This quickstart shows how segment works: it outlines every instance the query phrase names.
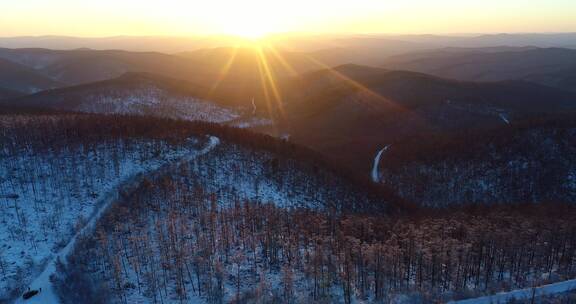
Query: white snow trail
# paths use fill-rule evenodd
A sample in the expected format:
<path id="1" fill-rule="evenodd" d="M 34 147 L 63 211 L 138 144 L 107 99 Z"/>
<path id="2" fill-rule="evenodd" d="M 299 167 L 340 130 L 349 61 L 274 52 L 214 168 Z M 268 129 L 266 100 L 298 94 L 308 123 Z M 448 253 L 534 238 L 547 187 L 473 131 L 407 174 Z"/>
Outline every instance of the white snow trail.
<path id="1" fill-rule="evenodd" d="M 510 124 L 510 122 L 506 117 L 504 114 L 499 114 L 499 116 L 506 124 Z"/>
<path id="2" fill-rule="evenodd" d="M 129 193 L 135 190 L 145 177 L 156 174 L 161 174 L 178 167 L 192 160 L 197 157 L 209 152 L 220 143 L 219 137 L 210 136 L 209 141 L 202 149 L 183 157 L 175 162 L 167 164 L 155 170 L 139 173 L 118 184 L 114 189 L 106 194 L 96 206 L 101 206 L 93 214 L 90 219 L 70 240 L 65 247 L 53 256 L 42 273 L 30 284 L 30 289 L 35 290 L 42 290 L 37 295 L 27 300 L 20 297 L 13 303 L 20 304 L 57 304 L 61 302 L 50 281 L 50 276 L 56 273 L 56 263 L 59 258 L 61 262 L 65 262 L 67 257 L 75 246 L 78 237 L 93 232 L 96 224 L 113 202 L 117 201 L 120 197 L 122 193 Z"/>
<path id="3" fill-rule="evenodd" d="M 488 296 L 457 301 L 452 301 L 448 304 L 492 304 L 507 303 L 514 300 L 528 300 L 533 298 L 537 298 L 542 296 L 558 294 L 570 291 L 576 289 L 576 279 L 569 280 L 560 282 L 541 286 L 533 288 L 528 288 L 515 290 L 508 292 L 503 292 Z"/>
<path id="4" fill-rule="evenodd" d="M 388 150 L 391 145 L 386 145 L 385 147 L 380 150 L 379 151 L 376 156 L 374 160 L 371 174 L 373 182 L 379 182 L 378 165 L 380 162 L 381 157 L 384 152 Z"/>

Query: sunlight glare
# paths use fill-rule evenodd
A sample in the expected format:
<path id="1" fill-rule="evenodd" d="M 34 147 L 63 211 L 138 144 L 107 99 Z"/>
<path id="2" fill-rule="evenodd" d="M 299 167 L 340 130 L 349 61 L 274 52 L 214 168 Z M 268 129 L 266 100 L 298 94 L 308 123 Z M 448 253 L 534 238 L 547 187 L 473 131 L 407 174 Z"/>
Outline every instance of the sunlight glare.
<path id="1" fill-rule="evenodd" d="M 230 26 L 229 29 L 225 30 L 227 33 L 232 35 L 255 41 L 257 41 L 262 38 L 266 35 L 269 34 L 263 26 L 257 22 L 253 23 L 244 21 L 246 22 L 238 24 L 234 26 Z"/>

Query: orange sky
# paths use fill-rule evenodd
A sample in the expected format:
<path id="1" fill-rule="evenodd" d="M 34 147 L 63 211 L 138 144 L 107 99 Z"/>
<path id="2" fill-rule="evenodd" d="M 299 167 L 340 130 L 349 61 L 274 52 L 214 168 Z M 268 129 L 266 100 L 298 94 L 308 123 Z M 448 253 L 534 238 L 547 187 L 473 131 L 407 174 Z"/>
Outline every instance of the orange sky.
<path id="1" fill-rule="evenodd" d="M 339 1 L 317 0 L 266 1 L 262 0 L 213 0 L 209 1 L 183 0 L 164 0 L 160 1 L 140 0 L 101 0 L 97 1 L 71 0 L 20 0 L 16 1 L 3 1 L 0 22 L 0 36 L 37 35 L 109 36 L 114 35 L 200 35 L 218 33 L 255 37 L 275 32 L 350 33 L 479 33 L 502 32 L 559 32 L 576 31 L 576 0 L 485 0 L 481 1 L 449 0 L 404 0 L 400 1 L 370 0 Z"/>

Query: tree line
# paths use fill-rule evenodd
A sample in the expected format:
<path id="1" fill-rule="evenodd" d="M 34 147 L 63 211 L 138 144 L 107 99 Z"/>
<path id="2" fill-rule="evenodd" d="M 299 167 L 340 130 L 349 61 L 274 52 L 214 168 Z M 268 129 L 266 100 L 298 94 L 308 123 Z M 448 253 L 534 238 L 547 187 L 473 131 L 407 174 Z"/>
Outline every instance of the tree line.
<path id="1" fill-rule="evenodd" d="M 81 242 L 72 259 L 59 276 L 64 283 L 70 272 L 84 279 L 75 281 L 94 282 L 116 302 L 127 303 L 137 294 L 155 303 L 185 302 L 193 297 L 201 297 L 212 303 L 230 302 L 247 303 L 334 302 L 350 303 L 356 300 L 390 302 L 397 294 L 414 294 L 424 301 L 432 302 L 520 287 L 569 278 L 575 274 L 576 224 L 573 220 L 576 215 L 576 207 L 569 205 L 523 205 L 467 208 L 438 211 L 426 210 L 403 216 L 370 215 L 301 208 L 282 208 L 270 203 L 254 201 L 237 201 L 231 206 L 221 207 L 216 195 L 173 176 L 144 183 L 139 191 L 114 207 L 100 224 L 96 237 L 88 237 Z M 75 299 L 73 290 L 64 290 L 70 299 Z"/>

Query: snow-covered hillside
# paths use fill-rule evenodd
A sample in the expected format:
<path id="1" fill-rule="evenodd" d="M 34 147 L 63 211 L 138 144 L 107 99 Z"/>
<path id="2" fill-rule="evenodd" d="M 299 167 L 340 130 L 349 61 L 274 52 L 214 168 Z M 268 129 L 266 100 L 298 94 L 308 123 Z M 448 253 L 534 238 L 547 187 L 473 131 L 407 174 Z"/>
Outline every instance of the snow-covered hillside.
<path id="1" fill-rule="evenodd" d="M 475 297 L 575 278 L 575 206 L 566 204 L 476 207 L 468 209 L 424 210 L 403 203 L 391 192 L 368 180 L 355 177 L 311 151 L 274 138 L 216 124 L 135 116 L 111 116 L 80 114 L 0 115 L 1 166 L 0 185 L 2 216 L 2 261 L 0 269 L 4 300 L 14 300 L 28 287 L 42 291 L 27 303 L 129 303 L 244 302 L 341 303 L 370 302 L 430 303 Z M 384 173 L 406 153 L 404 145 L 395 143 L 381 156 Z M 557 160 L 558 151 L 570 151 L 559 141 L 538 141 L 535 133 L 530 142 L 544 142 Z M 539 136 L 556 139 L 574 135 L 568 131 Z M 531 151 L 552 166 L 540 149 Z M 481 157 L 487 151 L 475 149 Z M 524 136 L 515 143 L 523 145 Z M 515 145 L 502 145 L 511 150 Z"/>
<path id="2" fill-rule="evenodd" d="M 173 160 L 165 164 L 159 168 L 153 168 L 152 170 L 141 172 L 131 178 L 127 179 L 116 185 L 115 189 L 106 193 L 102 199 L 97 204 L 96 208 L 85 224 L 78 228 L 74 234 L 63 248 L 57 252 L 44 269 L 29 286 L 32 290 L 42 291 L 30 300 L 18 299 L 16 303 L 44 304 L 47 303 L 60 303 L 60 298 L 54 289 L 52 281 L 61 262 L 65 262 L 71 251 L 75 248 L 78 238 L 88 236 L 92 237 L 94 233 L 94 229 L 99 220 L 113 204 L 133 191 L 138 188 L 139 184 L 146 178 L 171 171 L 182 163 L 186 162 L 200 155 L 210 152 L 215 146 L 219 144 L 219 139 L 215 137 L 210 137 L 204 147 L 189 151 L 177 160 Z M 193 137 L 192 141 L 196 142 L 199 140 Z"/>
<path id="3" fill-rule="evenodd" d="M 224 141 L 216 148 L 170 174 L 149 180 L 133 195 L 115 205 L 99 224 L 96 235 L 84 238 L 58 273 L 57 287 L 60 293 L 70 304 L 92 299 L 104 303 L 227 303 L 231 302 L 296 303 L 434 303 L 449 300 L 456 296 L 485 294 L 500 288 L 518 288 L 541 282 L 544 278 L 563 279 L 572 275 L 574 245 L 570 236 L 574 226 L 572 219 L 575 209 L 567 207 L 556 216 L 537 210 L 493 209 L 470 214 L 463 212 L 434 213 L 430 218 L 420 214 L 414 217 L 390 217 L 374 212 L 364 216 L 350 212 L 340 213 L 331 208 L 330 200 L 340 197 L 339 203 L 362 200 L 362 196 L 346 196 L 338 183 L 326 188 L 325 176 L 316 179 L 286 171 L 287 166 L 274 163 L 266 153 L 246 151 Z M 559 250 L 558 254 L 550 257 L 549 250 Z M 282 186 L 292 184 L 293 191 Z"/>
<path id="4" fill-rule="evenodd" d="M 266 270 L 260 263 L 260 251 L 267 250 L 254 239 L 252 244 L 241 244 L 221 234 L 220 229 L 230 229 L 240 234 L 249 233 L 250 225 L 241 227 L 240 222 L 225 228 L 219 222 L 239 212 L 260 212 L 282 212 L 289 210 L 321 210 L 328 212 L 368 203 L 368 198 L 331 174 L 309 171 L 295 160 L 281 160 L 272 153 L 250 149 L 224 141 L 211 151 L 183 164 L 172 173 L 150 179 L 133 195 L 113 207 L 99 224 L 97 236 L 88 236 L 79 244 L 67 265 L 61 266 L 58 286 L 60 293 L 67 301 L 77 302 L 88 297 L 97 297 L 99 301 L 111 303 L 147 303 L 212 302 L 219 298 L 226 302 L 237 300 L 240 293 L 245 294 L 263 278 L 269 282 L 268 290 L 276 295 L 288 274 L 276 268 Z M 208 252 L 224 246 L 232 251 L 226 261 Z M 204 233 L 206 221 L 213 221 L 215 231 Z M 226 275 L 234 276 L 243 282 L 237 288 Z M 212 275 L 220 276 L 220 282 L 205 280 Z M 174 242 L 168 249 L 165 242 Z M 289 242 L 278 239 L 270 242 Z M 96 251 L 105 255 L 98 258 Z M 122 273 L 113 273 L 114 269 Z"/>
<path id="5" fill-rule="evenodd" d="M 335 210 L 359 208 L 359 206 L 376 206 L 386 204 L 374 199 L 338 176 L 297 160 L 281 158 L 273 153 L 246 148 L 237 144 L 225 143 L 215 148 L 210 154 L 203 155 L 190 164 L 191 169 L 190 173 L 191 179 L 189 183 L 195 183 L 202 186 L 205 191 L 215 194 L 221 206 L 231 206 L 238 201 L 251 201 L 270 202 L 282 208 L 299 208 L 324 209 L 331 208 Z"/>
<path id="6" fill-rule="evenodd" d="M 115 211 L 118 204 L 144 193 L 147 185 L 163 184 L 171 179 L 178 184 L 177 193 L 192 192 L 199 190 L 223 208 L 231 208 L 239 202 L 254 201 L 264 203 L 271 202 L 283 209 L 304 208 L 328 210 L 337 212 L 374 206 L 373 210 L 386 211 L 387 202 L 372 192 L 341 176 L 333 169 L 326 169 L 322 162 L 304 157 L 308 152 L 265 136 L 256 136 L 241 130 L 208 124 L 130 116 L 74 115 L 12 115 L 0 116 L 0 140 L 2 144 L 0 151 L 0 242 L 2 274 L 0 281 L 2 299 L 14 299 L 29 287 L 35 290 L 42 288 L 43 292 L 32 299 L 33 303 L 52 303 L 59 297 L 53 292 L 51 280 L 62 262 L 66 262 L 76 245 L 77 237 L 99 239 L 91 227 L 105 225 L 99 219 L 109 205 Z M 210 131 L 223 136 L 222 143 L 215 137 L 207 140 Z"/>
<path id="7" fill-rule="evenodd" d="M 194 151 L 200 145 L 195 138 L 184 144 L 175 145 L 162 140 L 128 139 L 112 139 L 99 142 L 83 142 L 56 144 L 49 146 L 33 145 L 29 142 L 18 142 L 18 136 L 11 138 L 3 138 L 0 154 L 0 261 L 2 272 L 0 283 L 0 300 L 19 295 L 37 274 L 41 272 L 53 255 L 66 245 L 71 237 L 91 216 L 104 196 L 111 191 L 121 182 L 139 173 L 150 171 Z"/>
<path id="8" fill-rule="evenodd" d="M 65 111 L 102 114 L 111 114 L 134 115 L 217 123 L 222 123 L 241 128 L 263 127 L 274 123 L 271 119 L 254 112 L 252 105 L 243 105 L 240 97 L 231 96 L 224 98 L 213 93 L 192 83 L 150 74 L 130 73 L 117 78 L 94 83 L 46 91 L 16 99 L 1 101 L 8 106 L 26 109 L 27 107 Z"/>
<path id="9" fill-rule="evenodd" d="M 201 121 L 226 124 L 237 128 L 252 128 L 273 125 L 274 123 L 271 119 L 260 117 L 251 112 L 245 107 L 224 106 L 212 101 L 186 95 L 175 94 L 154 84 L 144 84 L 137 86 L 95 92 L 82 97 L 82 102 L 67 110 L 90 113 L 111 114 L 122 114 L 161 117 L 191 121 Z M 64 108 L 60 106 L 58 110 Z"/>
<path id="10" fill-rule="evenodd" d="M 105 92 L 94 93 L 84 97 L 83 101 L 71 109 L 75 111 L 93 113 L 148 115 L 188 120 L 198 120 L 219 123 L 228 122 L 239 118 L 242 115 L 237 111 L 217 105 L 212 102 L 206 101 L 196 98 L 184 96 L 176 96 L 154 85 L 144 85 L 127 89 L 110 90 Z"/>

